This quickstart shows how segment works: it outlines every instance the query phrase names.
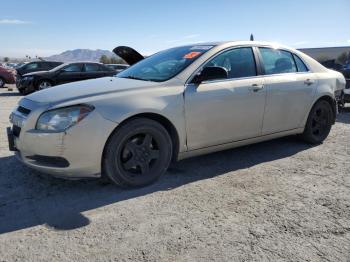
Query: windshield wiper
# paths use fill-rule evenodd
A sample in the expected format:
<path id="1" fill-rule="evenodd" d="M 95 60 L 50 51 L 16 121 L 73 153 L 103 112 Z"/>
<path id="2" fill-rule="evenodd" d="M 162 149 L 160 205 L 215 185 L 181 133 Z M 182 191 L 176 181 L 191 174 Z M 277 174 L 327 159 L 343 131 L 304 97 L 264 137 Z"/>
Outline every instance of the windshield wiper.
<path id="1" fill-rule="evenodd" d="M 131 75 L 129 76 L 119 76 L 120 78 L 124 78 L 136 80 L 147 81 L 154 82 L 158 82 L 157 80 L 151 79 L 145 79 L 141 78 Z"/>

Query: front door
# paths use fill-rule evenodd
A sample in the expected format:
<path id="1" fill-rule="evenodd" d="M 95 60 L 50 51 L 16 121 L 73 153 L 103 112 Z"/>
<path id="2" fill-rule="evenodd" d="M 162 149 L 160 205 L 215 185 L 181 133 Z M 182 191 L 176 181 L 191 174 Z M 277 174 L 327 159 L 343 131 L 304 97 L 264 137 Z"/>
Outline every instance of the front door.
<path id="1" fill-rule="evenodd" d="M 77 64 L 71 64 L 61 69 L 56 78 L 56 84 L 62 84 L 77 81 L 82 80 L 82 64 Z"/>
<path id="2" fill-rule="evenodd" d="M 185 92 L 185 107 L 187 138 L 187 143 L 189 150 L 192 150 L 260 136 L 262 127 L 266 94 L 263 77 L 257 75 L 256 65 L 253 52 L 250 47 L 233 48 L 218 55 L 208 62 L 205 66 L 218 66 L 226 68 L 228 72 L 228 79 L 221 79 L 204 82 L 198 85 L 194 84 L 187 85 Z"/>

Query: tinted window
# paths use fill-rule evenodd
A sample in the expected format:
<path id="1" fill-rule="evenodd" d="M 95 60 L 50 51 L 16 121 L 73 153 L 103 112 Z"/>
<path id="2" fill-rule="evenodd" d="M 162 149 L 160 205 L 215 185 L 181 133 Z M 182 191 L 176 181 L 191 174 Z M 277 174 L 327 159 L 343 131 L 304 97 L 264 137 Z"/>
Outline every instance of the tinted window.
<path id="1" fill-rule="evenodd" d="M 103 65 L 99 65 L 99 70 L 102 71 L 113 71 L 113 69 L 112 69 L 107 66 Z"/>
<path id="2" fill-rule="evenodd" d="M 293 54 L 296 63 L 298 72 L 305 72 L 309 71 L 308 69 L 303 62 L 298 56 L 294 55 Z"/>
<path id="3" fill-rule="evenodd" d="M 85 71 L 88 72 L 93 72 L 100 71 L 100 66 L 97 64 L 85 64 Z"/>
<path id="4" fill-rule="evenodd" d="M 252 48 L 248 47 L 246 48 L 238 48 L 227 51 L 217 56 L 206 64 L 206 66 L 213 66 L 224 67 L 228 72 L 228 78 L 237 78 L 255 76 L 257 75 L 255 61 L 253 53 Z"/>
<path id="5" fill-rule="evenodd" d="M 41 62 L 43 63 L 39 63 L 41 64 L 40 67 L 44 69 L 48 69 L 52 67 L 51 66 L 49 63 Z"/>
<path id="6" fill-rule="evenodd" d="M 63 70 L 65 72 L 81 72 L 81 65 L 79 64 L 74 64 L 66 66 Z"/>
<path id="7" fill-rule="evenodd" d="M 265 70 L 265 74 L 275 74 L 286 73 L 295 72 L 297 71 L 292 54 L 289 52 L 281 50 L 269 48 L 259 48 L 262 58 L 262 62 Z"/>
<path id="8" fill-rule="evenodd" d="M 39 63 L 29 63 L 31 64 L 27 64 L 24 69 L 27 70 L 38 69 L 39 67 Z"/>
<path id="9" fill-rule="evenodd" d="M 148 81 L 155 81 L 159 82 L 168 80 L 180 73 L 182 71 L 194 61 L 200 57 L 203 54 L 214 46 L 208 45 L 197 45 L 195 46 L 186 46 L 174 48 L 169 49 L 158 53 L 144 59 L 132 66 L 118 74 L 118 77 L 125 78 L 130 78 L 143 80 Z"/>
<path id="10" fill-rule="evenodd" d="M 51 68 L 57 67 L 58 66 L 62 64 L 63 63 L 57 62 L 51 62 L 50 65 Z"/>

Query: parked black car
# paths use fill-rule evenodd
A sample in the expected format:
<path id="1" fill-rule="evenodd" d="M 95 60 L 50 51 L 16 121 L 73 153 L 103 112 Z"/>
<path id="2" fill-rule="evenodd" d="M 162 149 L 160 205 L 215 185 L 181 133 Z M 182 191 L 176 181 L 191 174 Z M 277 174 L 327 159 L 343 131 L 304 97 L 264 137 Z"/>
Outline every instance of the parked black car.
<path id="1" fill-rule="evenodd" d="M 115 71 L 102 64 L 98 63 L 88 62 L 74 62 L 72 63 L 66 63 L 59 66 L 49 71 L 43 71 L 25 74 L 18 83 L 17 88 L 21 94 L 28 94 L 35 91 L 47 88 L 53 86 L 61 84 L 89 79 L 98 78 L 106 76 L 112 76 L 116 74 Z"/>

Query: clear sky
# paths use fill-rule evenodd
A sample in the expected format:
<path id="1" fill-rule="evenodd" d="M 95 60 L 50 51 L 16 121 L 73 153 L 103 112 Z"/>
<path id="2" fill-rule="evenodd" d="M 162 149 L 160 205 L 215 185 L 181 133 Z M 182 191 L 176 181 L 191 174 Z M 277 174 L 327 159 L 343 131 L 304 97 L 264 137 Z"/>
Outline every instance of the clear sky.
<path id="1" fill-rule="evenodd" d="M 262 40 L 278 42 L 298 48 L 305 47 L 336 46 L 350 45 L 350 0 L 175 0 L 171 1 L 161 0 L 58 0 L 0 0 L 0 56 L 22 57 L 27 54 L 33 56 L 46 56 L 77 48 L 102 49 L 110 50 L 119 45 L 129 45 L 144 54 L 149 54 L 170 47 L 190 43 L 206 41 L 237 40 L 248 40 L 252 32 L 257 40 Z"/>

